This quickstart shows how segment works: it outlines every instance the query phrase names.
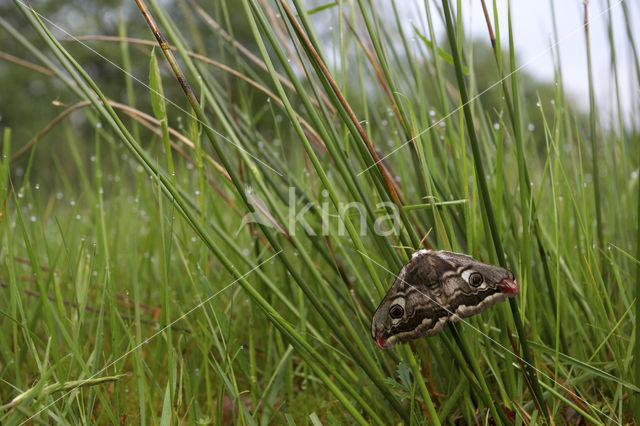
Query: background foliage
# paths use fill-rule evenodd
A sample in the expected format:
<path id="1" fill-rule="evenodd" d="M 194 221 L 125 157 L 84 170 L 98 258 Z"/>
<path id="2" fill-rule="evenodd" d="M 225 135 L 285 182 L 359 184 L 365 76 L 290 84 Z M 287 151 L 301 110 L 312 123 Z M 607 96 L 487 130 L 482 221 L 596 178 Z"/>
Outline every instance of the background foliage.
<path id="1" fill-rule="evenodd" d="M 519 29 L 492 27 L 496 41 L 466 38 L 461 3 L 425 2 L 427 26 L 404 28 L 400 2 L 343 1 L 326 3 L 244 0 L 147 5 L 173 50 L 163 55 L 138 9 L 107 3 L 84 6 L 80 17 L 72 5 L 29 10 L 22 2 L 0 7 L 4 59 L 0 64 L 3 137 L 0 290 L 0 417 L 7 425 L 25 421 L 179 423 L 444 423 L 631 422 L 637 395 L 635 286 L 640 282 L 639 158 L 637 119 L 626 121 L 621 111 L 604 125 L 595 98 L 581 113 L 564 94 L 562 70 L 558 63 L 554 83 L 539 83 L 520 69 L 512 43 Z M 522 286 L 518 298 L 447 329 L 439 335 L 381 352 L 370 338 L 370 316 L 402 265 L 420 245 L 469 253 L 485 261 L 511 267 Z M 387 213 L 376 205 L 393 202 L 402 211 L 402 233 L 382 238 L 373 232 L 374 221 Z M 365 233 L 356 218 L 338 207 L 354 201 L 366 207 Z M 290 227 L 289 213 L 310 204 L 306 227 Z M 593 53 L 592 61 L 609 60 L 619 49 L 637 50 L 630 35 L 628 44 Z M 174 77 L 178 66 L 195 92 L 185 94 Z M 320 235 L 323 208 L 333 218 L 327 235 Z M 490 19 L 510 13 L 487 4 Z M 78 34 L 97 36 L 74 39 L 63 31 L 68 25 Z M 447 33 L 435 34 L 432 22 L 443 22 Z M 613 60 L 610 77 L 616 82 L 619 71 Z M 627 3 L 615 3 L 628 16 Z M 247 224 L 247 213 L 261 222 Z"/>

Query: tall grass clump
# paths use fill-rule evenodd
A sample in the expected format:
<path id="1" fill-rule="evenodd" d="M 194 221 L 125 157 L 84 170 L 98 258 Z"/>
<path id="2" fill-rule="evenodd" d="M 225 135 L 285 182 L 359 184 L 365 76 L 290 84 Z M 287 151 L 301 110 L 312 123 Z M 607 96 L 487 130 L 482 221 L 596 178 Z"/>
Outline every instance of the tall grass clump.
<path id="1" fill-rule="evenodd" d="M 608 118 L 599 112 L 593 78 L 589 80 L 590 108 L 579 109 L 564 90 L 557 35 L 551 46 L 556 80 L 549 84 L 535 82 L 517 60 L 514 39 L 527 36 L 511 25 L 511 11 L 483 2 L 488 40 L 473 40 L 464 32 L 465 4 L 446 0 L 409 6 L 404 2 L 359 0 L 318 3 L 298 0 L 187 2 L 171 7 L 155 0 L 136 0 L 136 9 L 121 10 L 115 35 L 74 35 L 20 0 L 14 0 L 16 17 L 0 19 L 0 31 L 25 57 L 10 64 L 55 80 L 64 96 L 45 128 L 34 128 L 29 142 L 15 140 L 9 127 L 2 134 L 0 241 L 0 375 L 0 422 L 251 424 L 428 424 L 631 423 L 639 400 L 640 346 L 636 345 L 640 286 L 640 133 L 637 119 L 621 107 L 619 51 L 632 52 L 639 87 L 640 72 L 629 7 L 625 2 L 608 5 L 625 19 L 626 28 L 614 27 L 612 13 L 597 16 L 609 20 L 609 52 L 597 58 L 589 45 L 589 5 L 585 5 L 584 37 L 589 61 L 610 60 L 614 107 Z M 370 337 L 371 316 L 411 252 L 423 247 L 458 251 L 514 270 L 522 289 L 518 297 L 459 323 L 448 325 L 442 333 L 381 352 Z M 405 14 L 414 8 L 422 13 L 407 27 Z M 118 75 L 115 82 L 100 78 L 107 69 Z M 626 35 L 626 43 L 616 44 L 618 30 Z"/>

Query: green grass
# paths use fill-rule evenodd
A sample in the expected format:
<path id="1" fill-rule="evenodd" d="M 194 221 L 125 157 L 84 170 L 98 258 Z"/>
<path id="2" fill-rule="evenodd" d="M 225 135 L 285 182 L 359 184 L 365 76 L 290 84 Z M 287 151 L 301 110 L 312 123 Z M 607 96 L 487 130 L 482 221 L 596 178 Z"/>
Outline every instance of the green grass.
<path id="1" fill-rule="evenodd" d="M 605 121 L 592 94 L 588 118 L 565 95 L 559 62 L 552 92 L 536 88 L 520 67 L 513 48 L 518 28 L 491 27 L 497 46 L 485 62 L 461 25 L 465 9 L 447 2 L 426 2 L 425 22 L 444 21 L 447 35 L 419 26 L 403 32 L 398 4 L 390 2 L 386 14 L 366 1 L 338 2 L 315 8 L 298 0 L 270 3 L 248 0 L 189 8 L 170 14 L 152 0 L 146 4 L 168 46 L 148 47 L 153 34 L 140 14 L 120 23 L 117 38 L 91 42 L 93 49 L 119 42 L 122 85 L 128 105 L 114 104 L 110 86 L 87 73 L 78 57 L 79 41 L 59 41 L 50 32 L 55 26 L 16 1 L 32 35 L 25 39 L 3 18 L 0 27 L 83 104 L 64 106 L 87 118 L 88 131 L 65 117 L 54 121 L 64 138 L 37 137 L 22 158 L 10 158 L 23 147 L 5 128 L 0 174 L 2 209 L 0 224 L 0 422 L 215 424 L 393 424 L 570 422 L 573 415 L 595 424 L 630 423 L 639 392 L 640 350 L 636 343 L 638 277 L 640 273 L 639 197 L 640 131 L 618 111 Z M 480 259 L 512 268 L 521 285 L 520 296 L 433 336 L 381 352 L 370 337 L 371 315 L 400 268 L 427 234 L 425 246 L 469 253 Z M 379 235 L 377 226 L 398 207 L 398 233 Z M 637 53 L 629 31 L 628 45 L 615 45 L 610 37 L 611 58 L 622 49 Z M 305 223 L 289 221 L 292 207 L 299 213 L 306 205 Z M 478 94 L 496 83 L 497 103 Z M 56 155 L 42 156 L 43 144 L 55 145 Z M 491 20 L 510 12 L 487 7 Z M 328 41 L 325 25 L 329 16 L 336 18 Z M 355 210 L 342 207 L 357 202 L 365 220 Z M 131 76 L 147 75 L 144 87 Z M 613 61 L 612 78 L 622 72 Z M 527 123 L 542 124 L 530 132 Z"/>

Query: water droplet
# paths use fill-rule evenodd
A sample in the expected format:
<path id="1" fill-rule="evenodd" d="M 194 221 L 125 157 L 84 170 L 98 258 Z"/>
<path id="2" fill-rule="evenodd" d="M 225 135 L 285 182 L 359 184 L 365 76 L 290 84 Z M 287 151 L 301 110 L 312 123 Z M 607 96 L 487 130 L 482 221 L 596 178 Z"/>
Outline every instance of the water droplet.
<path id="1" fill-rule="evenodd" d="M 71 200 L 70 203 L 71 206 L 75 206 L 76 202 L 73 200 Z"/>
<path id="2" fill-rule="evenodd" d="M 541 106 L 541 104 L 539 100 L 537 103 L 536 101 L 536 106 L 539 107 Z"/>
<path id="3" fill-rule="evenodd" d="M 32 222 L 36 222 L 36 217 L 34 216 L 30 216 L 30 221 Z"/>
<path id="4" fill-rule="evenodd" d="M 528 130 L 530 131 L 534 131 L 535 129 L 535 128 L 534 124 L 530 123 L 529 123 L 527 127 Z"/>
<path id="5" fill-rule="evenodd" d="M 60 192 L 59 191 L 56 195 L 56 199 L 61 200 L 63 198 L 63 194 Z"/>
<path id="6" fill-rule="evenodd" d="M 96 157 L 97 156 L 93 155 L 90 157 L 90 161 L 92 162 L 96 162 Z"/>
<path id="7" fill-rule="evenodd" d="M 101 122 L 97 122 L 96 124 L 96 128 L 100 129 L 101 127 L 102 129 L 102 124 Z"/>
<path id="8" fill-rule="evenodd" d="M 500 124 L 497 122 L 496 121 L 493 125 L 493 126 L 495 130 L 499 130 L 500 128 Z"/>
<path id="9" fill-rule="evenodd" d="M 80 214 L 77 214 L 76 217 L 77 220 L 80 220 L 81 218 Z"/>

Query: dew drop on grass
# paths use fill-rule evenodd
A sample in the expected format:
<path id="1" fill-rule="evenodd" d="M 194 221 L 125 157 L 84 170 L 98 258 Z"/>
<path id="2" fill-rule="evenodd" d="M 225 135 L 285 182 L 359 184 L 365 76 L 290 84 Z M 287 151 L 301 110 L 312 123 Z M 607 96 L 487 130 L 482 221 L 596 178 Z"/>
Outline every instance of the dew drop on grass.
<path id="1" fill-rule="evenodd" d="M 35 184 L 34 186 L 35 190 L 39 190 L 40 189 L 40 185 L 39 184 Z"/>
<path id="2" fill-rule="evenodd" d="M 96 162 L 96 157 L 97 156 L 93 155 L 90 157 L 90 161 L 92 162 Z"/>
<path id="3" fill-rule="evenodd" d="M 429 112 L 430 116 L 433 117 L 434 117 L 436 113 L 435 114 L 435 110 L 431 109 Z"/>
<path id="4" fill-rule="evenodd" d="M 30 216 L 30 221 L 32 222 L 36 222 L 36 217 L 34 216 Z"/>
<path id="5" fill-rule="evenodd" d="M 553 99 L 549 102 L 553 105 L 555 105 L 555 100 Z"/>
<path id="6" fill-rule="evenodd" d="M 495 122 L 493 125 L 493 126 L 495 130 L 499 130 L 500 126 L 498 122 Z"/>
<path id="7" fill-rule="evenodd" d="M 197 240 L 197 239 L 194 235 L 192 238 L 191 236 L 191 241 L 194 242 L 198 241 Z"/>
<path id="8" fill-rule="evenodd" d="M 195 195 L 199 195 L 200 193 L 200 191 L 199 190 L 195 190 L 194 193 Z"/>
<path id="9" fill-rule="evenodd" d="M 535 129 L 535 128 L 534 124 L 530 123 L 529 123 L 527 127 L 528 130 L 530 131 L 534 131 Z"/>
<path id="10" fill-rule="evenodd" d="M 18 192 L 17 196 L 19 197 L 17 198 L 23 198 L 23 196 L 24 196 L 22 192 Z"/>
<path id="11" fill-rule="evenodd" d="M 81 218 L 80 214 L 77 214 L 76 217 L 77 220 L 80 220 Z"/>
<path id="12" fill-rule="evenodd" d="M 61 200 L 63 198 L 63 194 L 60 192 L 59 191 L 56 195 L 56 199 Z"/>
<path id="13" fill-rule="evenodd" d="M 541 106 L 541 104 L 539 100 L 537 103 L 536 101 L 536 106 L 539 107 Z"/>
<path id="14" fill-rule="evenodd" d="M 101 127 L 102 129 L 102 124 L 101 122 L 97 122 L 96 124 L 96 128 L 100 129 Z"/>

